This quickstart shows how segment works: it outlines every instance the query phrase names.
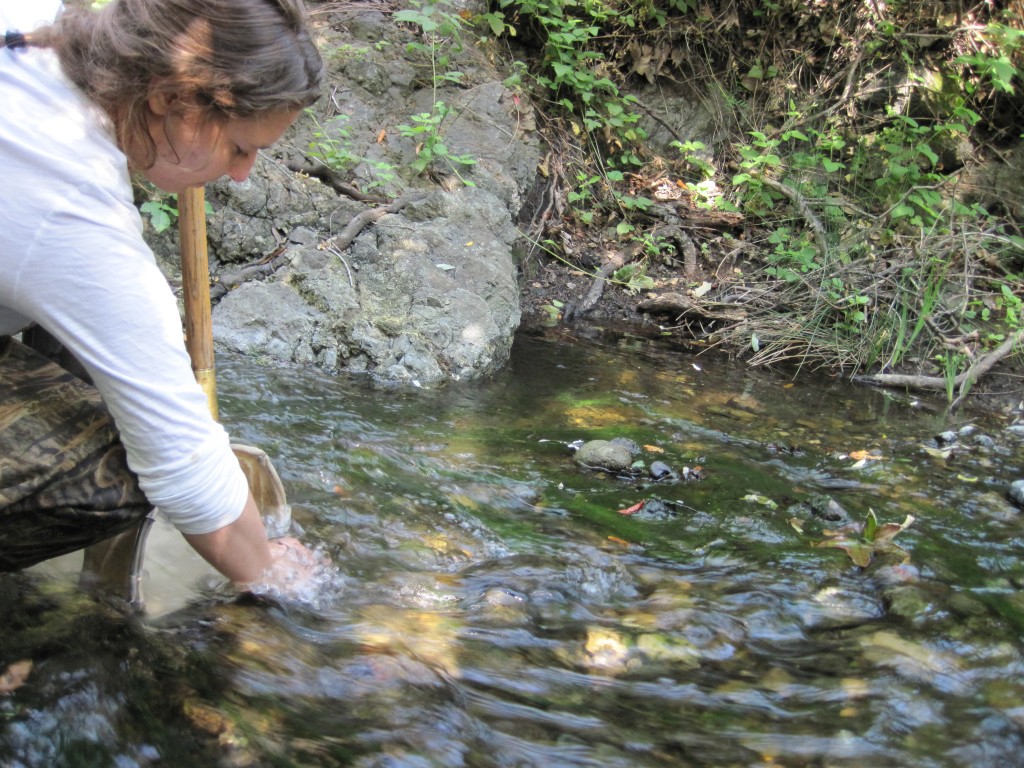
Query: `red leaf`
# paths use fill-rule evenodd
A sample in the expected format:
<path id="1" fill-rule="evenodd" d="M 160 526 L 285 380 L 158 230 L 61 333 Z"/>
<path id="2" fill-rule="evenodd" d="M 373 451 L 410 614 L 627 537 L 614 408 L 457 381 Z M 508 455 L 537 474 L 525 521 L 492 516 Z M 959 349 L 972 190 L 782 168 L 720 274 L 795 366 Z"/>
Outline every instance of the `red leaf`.
<path id="1" fill-rule="evenodd" d="M 638 512 L 644 507 L 645 501 L 642 501 L 630 507 L 623 509 L 618 510 L 618 513 L 624 515 L 632 515 Z"/>

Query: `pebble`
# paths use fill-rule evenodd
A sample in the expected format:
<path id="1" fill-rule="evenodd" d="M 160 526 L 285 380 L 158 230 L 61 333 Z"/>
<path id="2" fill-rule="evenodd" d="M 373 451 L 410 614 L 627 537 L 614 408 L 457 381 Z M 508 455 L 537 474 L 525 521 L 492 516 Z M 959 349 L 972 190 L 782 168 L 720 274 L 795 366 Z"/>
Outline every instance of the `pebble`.
<path id="1" fill-rule="evenodd" d="M 650 465 L 649 472 L 650 476 L 655 480 L 659 480 L 672 475 L 672 470 L 666 463 L 659 461 L 655 461 Z"/>
<path id="2" fill-rule="evenodd" d="M 1008 493 L 1011 500 L 1024 510 L 1024 479 L 1020 479 L 1011 483 Z"/>

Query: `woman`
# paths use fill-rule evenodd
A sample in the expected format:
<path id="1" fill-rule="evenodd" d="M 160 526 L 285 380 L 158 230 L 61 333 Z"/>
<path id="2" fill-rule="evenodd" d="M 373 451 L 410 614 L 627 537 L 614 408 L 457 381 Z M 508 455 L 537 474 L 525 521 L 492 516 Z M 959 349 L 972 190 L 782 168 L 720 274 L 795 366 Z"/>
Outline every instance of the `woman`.
<path id="1" fill-rule="evenodd" d="M 129 179 L 133 173 L 173 193 L 226 176 L 245 181 L 259 150 L 276 142 L 301 111 L 320 96 L 323 64 L 307 29 L 302 0 L 113 0 L 98 10 L 61 8 L 53 1 L 0 0 L 0 30 L 9 30 L 0 53 L 0 165 L 4 181 L 0 211 L 0 445 L 0 570 L 14 570 L 131 528 L 155 504 L 206 560 L 240 587 L 281 578 L 307 559 L 309 552 L 293 541 L 268 541 L 260 516 L 225 432 L 209 414 L 205 396 L 193 378 L 174 297 L 144 241 Z M 9 338 L 33 324 L 46 330 L 82 365 L 95 390 Z"/>

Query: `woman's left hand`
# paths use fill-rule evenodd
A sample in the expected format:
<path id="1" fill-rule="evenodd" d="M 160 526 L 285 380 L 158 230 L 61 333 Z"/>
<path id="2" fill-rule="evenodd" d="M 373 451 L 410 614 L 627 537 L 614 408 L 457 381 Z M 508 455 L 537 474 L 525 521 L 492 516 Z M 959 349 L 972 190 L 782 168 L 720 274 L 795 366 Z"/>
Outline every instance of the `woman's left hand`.
<path id="1" fill-rule="evenodd" d="M 294 537 L 273 538 L 268 542 L 272 560 L 271 564 L 255 583 L 247 585 L 248 590 L 258 593 L 264 593 L 286 598 L 301 598 L 315 592 L 329 562 L 324 556 L 316 553 Z"/>

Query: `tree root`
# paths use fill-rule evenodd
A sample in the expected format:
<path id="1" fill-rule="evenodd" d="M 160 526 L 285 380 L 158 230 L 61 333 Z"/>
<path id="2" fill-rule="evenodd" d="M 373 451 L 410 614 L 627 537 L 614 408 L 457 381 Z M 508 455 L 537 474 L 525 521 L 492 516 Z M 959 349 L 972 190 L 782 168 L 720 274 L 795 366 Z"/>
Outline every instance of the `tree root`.
<path id="1" fill-rule="evenodd" d="M 319 179 L 339 193 L 359 202 L 383 202 L 384 198 L 364 193 L 349 182 L 344 176 L 333 169 L 321 163 L 301 162 L 289 162 L 286 167 L 291 171 Z"/>
<path id="2" fill-rule="evenodd" d="M 427 196 L 428 192 L 420 192 L 404 196 L 393 201 L 388 205 L 365 210 L 351 219 L 341 232 L 323 243 L 318 247 L 340 253 L 347 249 L 362 231 L 385 215 L 399 212 L 411 203 L 416 202 Z M 246 266 L 239 270 L 221 275 L 216 283 L 211 286 L 211 301 L 216 301 L 231 290 L 247 281 L 272 274 L 291 261 L 291 254 L 288 248 L 280 248 L 258 263 Z"/>
<path id="3" fill-rule="evenodd" d="M 966 396 L 974 383 L 993 368 L 996 364 L 1024 342 L 1024 330 L 1019 330 L 992 351 L 977 358 L 967 370 L 957 376 L 952 382 L 957 390 L 957 396 L 949 408 L 955 408 Z M 854 381 L 879 386 L 929 390 L 946 390 L 948 382 L 946 378 L 942 377 L 890 374 L 874 374 L 854 377 Z"/>
<path id="4" fill-rule="evenodd" d="M 609 260 L 594 277 L 592 284 L 586 295 L 577 301 L 569 302 L 563 312 L 563 322 L 567 323 L 584 315 L 595 307 L 603 294 L 605 285 L 614 273 L 624 265 L 625 261 L 622 255 L 618 253 L 610 254 Z"/>
<path id="5" fill-rule="evenodd" d="M 640 302 L 637 306 L 638 312 L 673 316 L 675 323 L 685 319 L 696 319 L 702 321 L 716 321 L 728 323 L 737 323 L 748 319 L 748 314 L 744 309 L 733 304 L 717 302 L 699 302 L 681 293 L 669 292 Z"/>
<path id="6" fill-rule="evenodd" d="M 828 253 L 828 242 L 824 226 L 811 209 L 810 205 L 796 190 L 789 186 L 768 177 L 760 176 L 759 180 L 765 185 L 788 198 L 793 204 L 812 230 L 820 257 L 824 258 Z"/>

